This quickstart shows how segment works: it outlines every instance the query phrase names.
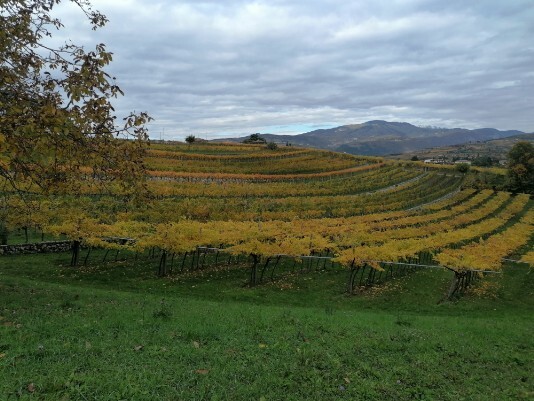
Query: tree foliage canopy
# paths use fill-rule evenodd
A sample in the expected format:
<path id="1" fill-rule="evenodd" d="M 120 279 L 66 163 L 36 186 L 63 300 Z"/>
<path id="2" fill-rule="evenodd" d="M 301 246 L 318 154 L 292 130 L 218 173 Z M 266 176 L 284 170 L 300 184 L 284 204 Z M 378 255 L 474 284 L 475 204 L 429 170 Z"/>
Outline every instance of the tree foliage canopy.
<path id="1" fill-rule="evenodd" d="M 188 144 L 191 144 L 195 142 L 196 141 L 196 137 L 194 135 L 190 135 L 186 137 L 185 140 Z"/>
<path id="2" fill-rule="evenodd" d="M 465 174 L 466 173 L 470 170 L 470 165 L 466 163 L 460 163 L 455 165 L 455 170 L 457 171 Z"/>
<path id="3" fill-rule="evenodd" d="M 249 137 L 244 140 L 243 139 L 243 143 L 266 143 L 266 142 L 265 138 L 261 137 L 262 136 L 258 133 L 254 133 L 256 134 L 251 134 Z"/>
<path id="4" fill-rule="evenodd" d="M 103 44 L 96 45 L 95 49 L 87 51 L 81 46 L 69 42 L 57 47 L 47 45 L 55 33 L 63 28 L 63 23 L 52 15 L 53 10 L 62 0 L 0 0 L 0 173 L 15 189 L 20 190 L 21 183 L 36 185 L 45 193 L 72 191 L 83 178 L 90 178 L 103 185 L 113 182 L 120 183 L 123 189 L 132 188 L 144 177 L 142 158 L 148 137 L 144 125 L 151 118 L 145 113 L 128 115 L 118 124 L 111 101 L 123 92 L 104 68 L 112 61 L 112 55 Z M 94 31 L 107 23 L 106 17 L 93 9 L 87 0 L 65 0 L 75 4 L 89 21 Z"/>
<path id="5" fill-rule="evenodd" d="M 509 175 L 511 182 L 512 189 L 515 190 L 527 193 L 534 193 L 534 146 L 528 142 L 518 142 L 513 146 L 508 155 L 509 169 Z"/>

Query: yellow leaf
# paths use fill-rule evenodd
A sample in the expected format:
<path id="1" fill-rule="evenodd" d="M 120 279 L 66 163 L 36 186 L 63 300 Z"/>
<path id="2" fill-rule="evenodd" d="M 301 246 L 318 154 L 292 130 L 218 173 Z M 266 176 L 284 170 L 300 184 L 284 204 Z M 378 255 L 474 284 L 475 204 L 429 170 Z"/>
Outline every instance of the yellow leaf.
<path id="1" fill-rule="evenodd" d="M 207 369 L 198 369 L 194 371 L 196 372 L 195 373 L 204 375 L 209 373 L 209 370 Z"/>

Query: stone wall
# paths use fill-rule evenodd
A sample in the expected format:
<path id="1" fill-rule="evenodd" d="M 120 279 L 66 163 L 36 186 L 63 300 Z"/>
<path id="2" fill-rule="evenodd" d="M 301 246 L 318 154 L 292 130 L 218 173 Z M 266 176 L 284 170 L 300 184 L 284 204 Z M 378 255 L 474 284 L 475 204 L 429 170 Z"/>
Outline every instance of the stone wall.
<path id="1" fill-rule="evenodd" d="M 72 242 L 67 240 L 62 241 L 50 241 L 35 243 L 24 244 L 8 245 L 0 245 L 0 255 L 30 254 L 35 253 L 47 253 L 62 252 L 70 250 Z"/>

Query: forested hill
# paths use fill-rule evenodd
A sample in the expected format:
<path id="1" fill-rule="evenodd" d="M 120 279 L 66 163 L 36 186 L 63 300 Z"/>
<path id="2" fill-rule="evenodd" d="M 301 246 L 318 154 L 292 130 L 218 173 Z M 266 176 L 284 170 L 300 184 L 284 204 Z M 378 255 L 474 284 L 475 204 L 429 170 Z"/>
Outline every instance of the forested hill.
<path id="1" fill-rule="evenodd" d="M 265 140 L 280 143 L 290 143 L 294 145 L 326 149 L 354 154 L 369 155 L 380 155 L 395 154 L 419 150 L 426 148 L 497 139 L 523 134 L 523 132 L 515 130 L 503 131 L 491 128 L 485 128 L 472 130 L 461 128 L 454 128 L 450 129 L 431 127 L 420 127 L 404 122 L 391 122 L 375 120 L 360 124 L 347 125 L 329 129 L 320 129 L 298 135 L 286 135 L 260 134 Z M 241 141 L 245 138 L 233 138 L 225 140 Z"/>

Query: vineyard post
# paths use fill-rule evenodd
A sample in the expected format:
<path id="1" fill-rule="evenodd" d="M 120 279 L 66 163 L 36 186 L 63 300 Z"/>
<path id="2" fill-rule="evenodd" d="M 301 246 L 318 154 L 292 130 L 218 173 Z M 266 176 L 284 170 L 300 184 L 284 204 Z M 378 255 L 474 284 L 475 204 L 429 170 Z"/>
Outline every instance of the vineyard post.
<path id="1" fill-rule="evenodd" d="M 401 273 L 401 275 L 403 278 L 406 274 L 406 266 L 404 265 L 397 265 L 397 269 L 400 269 Z"/>
<path id="2" fill-rule="evenodd" d="M 158 276 L 162 277 L 166 276 L 167 272 L 166 266 L 167 254 L 167 250 L 163 249 L 162 250 L 162 251 L 159 264 L 158 272 Z"/>
<path id="3" fill-rule="evenodd" d="M 258 263 L 260 262 L 261 256 L 253 253 L 249 255 L 252 257 L 253 261 L 251 268 L 249 285 L 252 287 L 256 285 L 257 267 Z"/>
<path id="4" fill-rule="evenodd" d="M 271 259 L 271 257 L 267 257 L 266 261 L 262 269 L 259 282 L 263 282 L 263 280 L 264 274 L 268 266 Z"/>
<path id="5" fill-rule="evenodd" d="M 200 266 L 200 269 L 203 269 L 204 268 L 207 255 L 207 250 L 204 250 L 203 256 L 202 258 L 202 262 Z"/>
<path id="6" fill-rule="evenodd" d="M 186 256 L 187 258 L 188 252 L 186 251 L 183 256 L 180 272 L 182 272 L 185 266 Z"/>
<path id="7" fill-rule="evenodd" d="M 191 254 L 191 262 L 190 271 L 193 271 L 194 269 L 195 264 L 193 263 L 195 263 L 195 259 L 196 251 L 192 251 Z"/>
<path id="8" fill-rule="evenodd" d="M 72 245 L 72 252 L 71 263 L 71 267 L 74 267 L 78 265 L 78 262 L 81 245 L 81 241 L 79 240 L 73 240 Z"/>
<path id="9" fill-rule="evenodd" d="M 92 248 L 93 247 L 89 247 L 88 250 L 88 251 L 85 258 L 84 259 L 84 266 L 87 266 L 88 259 L 90 255 Z"/>
<path id="10" fill-rule="evenodd" d="M 456 271 L 453 270 L 454 274 L 453 281 L 452 279 L 451 285 L 448 292 L 444 299 L 442 299 L 441 303 L 445 300 L 451 300 L 453 296 L 460 288 L 462 278 L 465 273 Z"/>
<path id="11" fill-rule="evenodd" d="M 365 272 L 366 267 L 367 269 L 367 264 L 364 263 L 361 270 L 361 273 L 359 282 L 359 286 L 362 286 L 363 277 Z"/>
<path id="12" fill-rule="evenodd" d="M 276 268 L 277 267 L 280 260 L 282 256 L 280 255 L 278 255 L 275 263 L 272 269 L 271 274 L 271 281 L 272 281 L 274 277 L 274 273 Z"/>
<path id="13" fill-rule="evenodd" d="M 371 266 L 369 266 L 369 273 L 367 277 L 366 284 L 364 285 L 369 286 L 373 285 L 372 284 L 372 280 L 374 273 L 376 270 Z"/>
<path id="14" fill-rule="evenodd" d="M 372 268 L 372 271 L 371 280 L 369 284 L 371 286 L 375 284 L 375 278 L 378 271 L 376 268 Z"/>
<path id="15" fill-rule="evenodd" d="M 172 275 L 173 266 L 174 268 L 174 264 L 175 254 L 176 256 L 175 252 L 173 252 L 171 258 L 170 272 Z"/>
<path id="16" fill-rule="evenodd" d="M 317 263 L 315 269 L 316 271 L 320 269 L 319 268 L 321 260 L 319 257 L 317 260 Z M 320 256 L 322 256 L 321 252 L 319 255 Z"/>
<path id="17" fill-rule="evenodd" d="M 197 258 L 195 270 L 198 270 L 200 268 L 199 265 L 201 257 L 201 252 L 199 247 L 197 247 Z"/>
<path id="18" fill-rule="evenodd" d="M 349 277 L 347 285 L 347 292 L 352 295 L 353 294 L 354 284 L 354 279 L 356 275 L 359 268 L 359 266 L 355 269 L 354 265 L 355 263 L 355 259 L 353 259 L 350 266 L 350 270 Z"/>
<path id="19" fill-rule="evenodd" d="M 385 270 L 380 270 L 379 275 L 376 281 L 378 282 L 376 283 L 379 283 L 383 272 Z M 382 266 L 381 266 L 382 268 L 384 267 Z"/>
<path id="20" fill-rule="evenodd" d="M 110 249 L 107 249 L 104 255 L 102 262 L 103 264 L 106 260 L 107 256 L 110 251 Z"/>

